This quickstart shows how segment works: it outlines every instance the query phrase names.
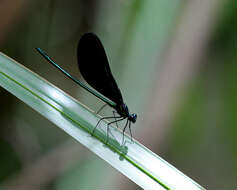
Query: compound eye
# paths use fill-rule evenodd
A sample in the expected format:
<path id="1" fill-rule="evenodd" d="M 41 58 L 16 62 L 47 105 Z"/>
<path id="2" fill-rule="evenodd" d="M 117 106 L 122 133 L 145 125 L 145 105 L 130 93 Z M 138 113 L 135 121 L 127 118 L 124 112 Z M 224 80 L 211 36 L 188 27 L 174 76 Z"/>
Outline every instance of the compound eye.
<path id="1" fill-rule="evenodd" d="M 133 123 L 135 123 L 137 118 L 137 114 L 133 113 L 132 115 Z"/>

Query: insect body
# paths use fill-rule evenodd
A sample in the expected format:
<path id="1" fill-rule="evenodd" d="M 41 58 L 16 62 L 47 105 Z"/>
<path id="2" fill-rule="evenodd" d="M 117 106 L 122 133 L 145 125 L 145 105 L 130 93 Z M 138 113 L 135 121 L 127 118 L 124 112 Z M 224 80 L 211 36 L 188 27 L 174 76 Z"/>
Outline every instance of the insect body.
<path id="1" fill-rule="evenodd" d="M 127 119 L 126 123 L 123 129 L 123 136 L 127 125 L 130 131 L 131 139 L 132 141 L 131 124 L 136 122 L 137 116 L 135 113 L 131 114 L 127 106 L 124 102 L 120 91 L 110 69 L 107 57 L 105 51 L 101 42 L 95 34 L 91 33 L 85 33 L 81 38 L 78 44 L 77 52 L 78 66 L 81 73 L 83 77 L 88 84 L 95 89 L 90 88 L 82 82 L 71 75 L 66 71 L 58 65 L 40 48 L 35 48 L 47 61 L 53 65 L 62 72 L 68 77 L 86 90 L 91 93 L 111 107 L 114 108 L 119 116 L 115 116 L 115 111 L 114 116 L 101 118 L 94 129 L 93 133 L 100 122 L 104 119 L 109 119 L 113 118 L 116 120 L 107 124 L 107 142 L 108 138 L 109 127 L 112 123 L 116 123 L 123 120 Z"/>

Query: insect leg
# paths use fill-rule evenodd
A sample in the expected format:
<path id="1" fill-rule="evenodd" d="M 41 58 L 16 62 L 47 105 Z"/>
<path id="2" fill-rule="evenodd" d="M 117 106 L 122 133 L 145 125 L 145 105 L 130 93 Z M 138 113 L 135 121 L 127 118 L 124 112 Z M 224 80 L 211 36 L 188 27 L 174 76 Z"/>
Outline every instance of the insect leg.
<path id="1" fill-rule="evenodd" d="M 116 119 L 115 113 L 117 112 L 115 111 L 113 111 L 113 113 L 115 120 L 116 122 L 117 120 Z M 116 127 L 118 128 L 118 126 L 117 121 L 116 123 Z"/>
<path id="2" fill-rule="evenodd" d="M 99 120 L 96 125 L 92 132 L 92 134 L 94 134 L 95 130 L 101 121 L 105 119 L 111 119 L 115 117 L 113 116 L 109 116 L 111 117 L 104 117 Z M 117 117 L 115 118 L 122 118 L 119 116 Z"/>
<path id="3" fill-rule="evenodd" d="M 106 144 L 108 142 L 109 132 L 109 126 L 113 123 L 114 123 L 124 120 L 126 118 L 123 118 L 119 117 L 122 118 L 111 122 L 107 124 L 107 131 Z"/>
<path id="4" fill-rule="evenodd" d="M 133 141 L 131 129 L 131 121 L 129 121 L 129 126 L 130 136 L 131 138 L 130 139 L 132 143 Z"/>
<path id="5" fill-rule="evenodd" d="M 107 105 L 108 104 L 104 104 L 96 113 L 96 114 L 100 114 L 98 113 L 101 112 Z"/>
<path id="6" fill-rule="evenodd" d="M 122 144 L 124 141 L 124 136 L 125 130 L 128 124 L 128 118 L 126 122 L 126 123 L 123 129 L 123 135 Z"/>

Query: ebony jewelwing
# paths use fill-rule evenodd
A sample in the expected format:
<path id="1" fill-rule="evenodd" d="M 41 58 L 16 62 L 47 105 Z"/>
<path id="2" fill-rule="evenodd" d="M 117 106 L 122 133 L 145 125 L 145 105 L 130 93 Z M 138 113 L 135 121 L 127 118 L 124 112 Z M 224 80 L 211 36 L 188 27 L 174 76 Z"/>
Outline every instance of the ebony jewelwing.
<path id="1" fill-rule="evenodd" d="M 83 88 L 104 102 L 111 107 L 114 108 L 119 116 L 115 117 L 115 111 L 113 111 L 114 116 L 108 117 L 104 117 L 99 120 L 93 131 L 93 134 L 100 121 L 106 119 L 110 119 L 114 118 L 116 120 L 107 124 L 107 137 L 106 142 L 108 141 L 108 137 L 109 127 L 112 123 L 116 123 L 123 120 L 127 119 L 126 123 L 123 129 L 123 142 L 124 140 L 124 133 L 127 126 L 129 126 L 130 135 L 132 140 L 131 126 L 131 122 L 135 124 L 137 117 L 136 113 L 130 114 L 129 110 L 127 106 L 124 102 L 120 91 L 110 69 L 108 60 L 103 46 L 100 40 L 95 34 L 91 33 L 85 33 L 79 41 L 77 51 L 78 66 L 81 73 L 86 82 L 96 90 L 94 90 L 86 85 L 82 82 L 71 75 L 57 64 L 40 48 L 35 49 L 50 63 L 72 80 L 78 84 Z"/>

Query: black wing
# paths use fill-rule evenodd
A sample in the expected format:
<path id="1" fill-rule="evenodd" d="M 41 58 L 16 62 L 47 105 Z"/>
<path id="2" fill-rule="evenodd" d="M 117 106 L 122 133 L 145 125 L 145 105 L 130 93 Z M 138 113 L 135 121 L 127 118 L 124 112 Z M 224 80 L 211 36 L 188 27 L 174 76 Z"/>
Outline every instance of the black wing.
<path id="1" fill-rule="evenodd" d="M 102 44 L 98 37 L 95 34 L 91 33 L 85 33 L 81 38 L 78 44 L 77 55 L 78 61 L 78 65 L 81 73 L 86 82 L 103 95 L 114 102 L 118 105 L 121 105 L 123 102 L 122 96 L 120 91 L 114 78 L 111 72 L 106 54 Z"/>

